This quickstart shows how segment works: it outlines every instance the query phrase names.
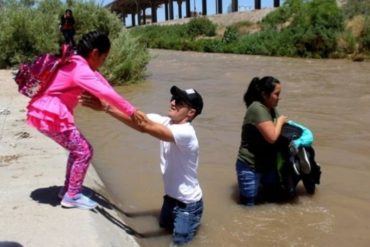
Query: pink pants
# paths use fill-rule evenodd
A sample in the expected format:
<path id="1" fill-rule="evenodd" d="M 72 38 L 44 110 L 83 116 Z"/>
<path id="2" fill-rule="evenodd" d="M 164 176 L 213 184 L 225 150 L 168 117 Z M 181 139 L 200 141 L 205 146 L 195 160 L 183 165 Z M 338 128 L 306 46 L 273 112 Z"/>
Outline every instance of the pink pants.
<path id="1" fill-rule="evenodd" d="M 93 155 L 93 148 L 79 130 L 77 129 L 68 130 L 60 133 L 50 132 L 42 130 L 41 132 L 52 139 L 57 143 L 66 149 L 70 152 L 67 164 L 65 180 L 64 187 L 69 196 L 74 196 L 79 193 L 80 193 L 85 176 L 90 163 L 90 161 Z"/>

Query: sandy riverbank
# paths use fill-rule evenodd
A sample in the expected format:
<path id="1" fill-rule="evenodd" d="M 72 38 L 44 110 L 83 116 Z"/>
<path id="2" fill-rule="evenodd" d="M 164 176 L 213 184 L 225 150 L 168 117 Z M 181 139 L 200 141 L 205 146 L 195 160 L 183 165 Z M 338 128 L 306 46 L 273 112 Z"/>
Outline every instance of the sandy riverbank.
<path id="1" fill-rule="evenodd" d="M 103 183 L 91 165 L 84 185 L 95 192 L 93 196 L 100 204 L 98 208 L 93 211 L 74 209 L 62 209 L 56 196 L 63 181 L 67 154 L 62 148 L 25 124 L 25 109 L 28 99 L 18 93 L 10 70 L 0 70 L 0 208 L 0 247 L 9 246 L 41 247 L 74 246 L 104 247 L 109 246 L 138 246 L 132 234 L 131 228 L 120 219 L 108 194 Z"/>

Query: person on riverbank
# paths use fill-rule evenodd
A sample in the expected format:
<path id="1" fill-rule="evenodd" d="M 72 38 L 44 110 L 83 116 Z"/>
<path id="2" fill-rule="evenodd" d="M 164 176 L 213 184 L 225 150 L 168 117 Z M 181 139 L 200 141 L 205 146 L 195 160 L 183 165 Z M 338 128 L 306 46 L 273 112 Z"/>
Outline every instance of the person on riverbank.
<path id="1" fill-rule="evenodd" d="M 147 133 L 160 140 L 160 166 L 163 178 L 164 186 L 164 193 L 163 202 L 159 222 L 160 226 L 172 232 L 174 244 L 181 245 L 187 243 L 193 239 L 200 224 L 203 211 L 203 206 L 202 191 L 199 183 L 197 170 L 199 161 L 199 143 L 194 129 L 191 123 L 202 111 L 203 107 L 203 100 L 200 94 L 196 90 L 192 89 L 183 90 L 175 86 L 170 89 L 172 96 L 167 116 L 163 116 L 156 114 L 145 114 L 139 111 L 141 115 L 140 120 L 136 123 L 115 107 L 105 103 L 101 103 L 98 99 L 89 95 L 83 95 L 82 99 L 82 104 L 97 110 L 105 109 L 112 116 L 139 131 Z"/>
<path id="2" fill-rule="evenodd" d="M 60 23 L 60 30 L 62 33 L 66 44 L 69 44 L 75 47 L 75 39 L 74 41 L 75 30 L 74 26 L 75 22 L 71 9 L 66 9 L 64 14 L 61 16 Z"/>
<path id="3" fill-rule="evenodd" d="M 242 127 L 241 136 L 241 141 L 237 157 L 236 166 L 236 170 L 241 204 L 249 206 L 253 206 L 257 201 L 257 197 L 263 193 L 263 198 L 274 202 L 280 194 L 280 183 L 277 168 L 277 150 L 275 145 L 280 135 L 283 124 L 287 122 L 287 116 L 279 115 L 277 108 L 282 88 L 280 81 L 270 75 L 262 78 L 254 77 L 250 83 L 247 90 L 244 95 L 244 101 L 247 108 Z"/>
<path id="4" fill-rule="evenodd" d="M 27 107 L 27 123 L 69 151 L 64 186 L 59 194 L 61 201 L 61 205 L 68 208 L 75 207 L 83 209 L 91 209 L 96 207 L 97 203 L 86 196 L 81 191 L 83 182 L 93 154 L 93 148 L 76 126 L 74 118 L 74 110 L 78 103 L 79 96 L 85 91 L 90 93 L 116 107 L 117 111 L 122 111 L 131 119 L 135 118 L 136 110 L 134 106 L 115 91 L 101 74 L 97 70 L 104 62 L 109 53 L 110 47 L 110 41 L 107 35 L 98 31 L 93 31 L 84 35 L 78 43 L 77 54 L 72 56 L 69 63 L 60 68 L 51 82 L 49 86 L 45 91 L 31 99 Z"/>

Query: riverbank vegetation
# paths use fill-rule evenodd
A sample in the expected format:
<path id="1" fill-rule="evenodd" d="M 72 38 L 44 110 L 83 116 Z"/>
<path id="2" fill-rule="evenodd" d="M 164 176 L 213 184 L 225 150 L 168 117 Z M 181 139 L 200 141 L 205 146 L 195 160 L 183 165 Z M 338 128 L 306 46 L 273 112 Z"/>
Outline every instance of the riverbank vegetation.
<path id="1" fill-rule="evenodd" d="M 49 52 L 57 53 L 63 40 L 63 36 L 59 30 L 60 17 L 64 12 L 68 8 L 72 9 L 75 20 L 75 27 L 76 31 L 75 40 L 79 40 L 84 33 L 94 30 L 100 30 L 108 33 L 112 43 L 111 51 L 107 60 L 101 70 L 104 75 L 114 84 L 120 84 L 139 80 L 145 75 L 145 67 L 149 60 L 149 53 L 145 46 L 141 45 L 123 26 L 119 18 L 102 6 L 98 5 L 92 1 L 88 2 L 75 0 L 69 0 L 65 1 L 57 0 L 43 0 L 39 1 L 27 0 L 0 0 L 0 28 L 1 32 L 0 39 L 0 69 L 15 67 L 19 63 L 29 60 L 42 53 Z"/>
<path id="2" fill-rule="evenodd" d="M 270 13 L 257 23 L 253 23 L 246 21 L 239 22 L 226 27 L 218 26 L 205 17 L 198 17 L 191 19 L 188 23 L 164 26 L 154 25 L 132 28 L 130 32 L 149 48 L 156 48 L 210 52 L 279 56 L 323 58 L 341 58 L 350 56 L 354 59 L 360 60 L 365 57 L 369 57 L 370 47 L 370 2 L 366 0 L 347 0 L 346 4 L 341 7 L 337 6 L 336 0 L 286 0 L 281 7 Z"/>

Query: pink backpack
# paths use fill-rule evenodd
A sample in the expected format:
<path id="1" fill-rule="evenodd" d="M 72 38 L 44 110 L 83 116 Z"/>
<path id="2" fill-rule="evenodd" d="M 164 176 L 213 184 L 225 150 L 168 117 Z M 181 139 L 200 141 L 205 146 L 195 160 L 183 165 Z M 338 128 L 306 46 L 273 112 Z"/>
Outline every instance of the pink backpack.
<path id="1" fill-rule="evenodd" d="M 61 48 L 61 57 L 50 53 L 43 54 L 35 58 L 33 62 L 19 64 L 19 69 L 14 79 L 18 86 L 18 91 L 22 94 L 26 96 L 31 98 L 39 94 L 44 91 L 52 80 L 55 75 L 57 70 L 63 65 L 68 63 L 70 61 L 69 59 L 74 53 L 74 51 L 70 45 L 63 44 Z"/>

